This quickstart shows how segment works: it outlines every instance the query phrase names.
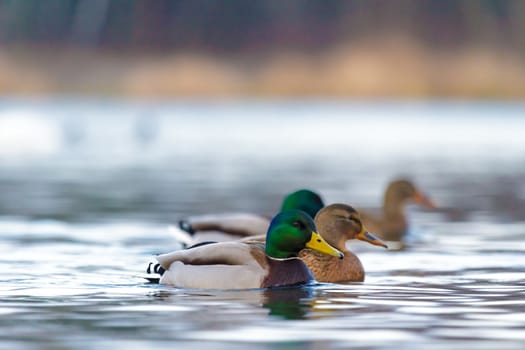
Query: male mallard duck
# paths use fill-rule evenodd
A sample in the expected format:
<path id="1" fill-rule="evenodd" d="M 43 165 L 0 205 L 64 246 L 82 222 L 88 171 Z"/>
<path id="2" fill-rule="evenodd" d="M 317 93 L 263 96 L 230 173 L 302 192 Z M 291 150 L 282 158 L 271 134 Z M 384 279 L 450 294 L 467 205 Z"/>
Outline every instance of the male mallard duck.
<path id="1" fill-rule="evenodd" d="M 360 217 L 360 214 L 351 206 L 344 204 L 332 204 L 322 209 L 315 217 L 315 223 L 318 230 L 327 243 L 344 253 L 344 259 L 335 259 L 331 257 L 320 254 L 310 249 L 305 249 L 300 252 L 299 256 L 313 273 L 316 280 L 320 282 L 335 282 L 363 281 L 365 274 L 363 267 L 358 257 L 347 249 L 346 242 L 352 239 L 358 239 L 369 243 L 387 248 L 386 244 L 368 232 Z"/>
<path id="2" fill-rule="evenodd" d="M 191 248 L 157 256 L 161 268 L 154 269 L 161 274 L 160 283 L 179 287 L 211 289 L 230 289 L 263 288 L 301 284 L 307 283 L 313 280 L 313 276 L 301 259 L 297 257 L 302 249 L 307 248 L 342 259 L 344 254 L 331 246 L 316 232 L 314 221 L 305 213 L 298 210 L 292 210 L 279 213 L 271 222 L 266 237 L 266 244 L 258 242 L 225 242 L 204 244 Z"/>
<path id="3" fill-rule="evenodd" d="M 301 189 L 287 194 L 283 200 L 281 207 L 281 211 L 290 210 L 294 209 L 303 211 L 310 215 L 313 219 L 319 211 L 323 208 L 325 204 L 320 195 L 311 190 L 307 189 Z"/>
<path id="4" fill-rule="evenodd" d="M 172 227 L 171 231 L 180 241 L 188 246 L 201 242 L 210 241 L 221 242 L 240 239 L 245 237 L 265 235 L 268 229 L 270 222 L 270 218 L 261 215 L 248 213 L 222 213 L 224 214 L 204 215 L 190 217 L 179 221 L 179 229 Z M 323 201 L 319 195 L 311 190 L 301 189 L 288 194 L 283 200 L 280 211 L 293 210 L 301 210 L 307 213 L 313 218 L 324 205 Z"/>
<path id="5" fill-rule="evenodd" d="M 371 212 L 361 211 L 361 216 L 362 220 L 370 230 L 386 241 L 394 241 L 401 242 L 408 229 L 408 224 L 405 213 L 405 206 L 411 202 L 427 208 L 435 208 L 435 206 L 429 198 L 425 195 L 411 182 L 405 179 L 401 179 L 390 182 L 384 194 L 384 201 L 382 211 L 379 215 L 373 215 Z"/>

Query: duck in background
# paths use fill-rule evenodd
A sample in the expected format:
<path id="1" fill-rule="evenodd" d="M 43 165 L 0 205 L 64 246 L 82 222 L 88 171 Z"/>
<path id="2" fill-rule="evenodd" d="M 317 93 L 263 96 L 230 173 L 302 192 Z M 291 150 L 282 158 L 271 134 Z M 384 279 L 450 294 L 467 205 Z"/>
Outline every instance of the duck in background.
<path id="1" fill-rule="evenodd" d="M 156 274 L 160 275 L 158 279 L 159 283 L 187 288 L 212 289 L 234 289 L 265 288 L 305 284 L 310 282 L 314 279 L 310 271 L 302 260 L 298 258 L 299 252 L 305 248 L 343 260 L 343 253 L 329 245 L 316 231 L 315 225 L 309 215 L 299 210 L 289 210 L 280 213 L 273 218 L 268 229 L 265 244 L 260 242 L 242 242 L 238 241 L 202 244 L 194 247 L 157 256 L 159 264 L 152 266 L 151 262 L 147 272 L 154 275 L 146 278 L 153 282 L 157 279 Z"/>
<path id="2" fill-rule="evenodd" d="M 383 207 L 376 213 L 366 210 L 359 209 L 360 219 L 368 229 L 383 240 L 388 242 L 389 250 L 399 250 L 405 247 L 404 239 L 408 230 L 409 224 L 405 213 L 407 205 L 413 203 L 428 209 L 435 208 L 434 202 L 406 178 L 390 181 L 384 194 Z M 263 240 L 269 224 L 269 218 L 260 215 L 247 213 L 232 213 L 228 214 L 204 215 L 192 217 L 179 221 L 179 227 L 170 227 L 170 231 L 179 241 L 188 246 L 206 241 L 225 241 L 241 239 L 254 240 Z M 320 209 L 324 207 L 324 202 L 318 193 L 307 189 L 302 189 L 286 195 L 281 206 L 281 211 L 291 209 L 298 209 L 304 211 L 314 218 Z"/>
<path id="3" fill-rule="evenodd" d="M 170 227 L 170 232 L 182 243 L 186 246 L 191 246 L 203 242 L 210 241 L 221 242 L 241 239 L 254 236 L 265 236 L 270 223 L 270 218 L 265 216 L 249 213 L 223 213 L 221 214 L 199 215 L 180 220 L 177 227 Z M 313 218 L 324 205 L 322 198 L 316 193 L 307 189 L 300 189 L 286 195 L 281 205 L 280 211 L 293 210 L 301 210 L 305 212 Z"/>
<path id="4" fill-rule="evenodd" d="M 320 195 L 313 191 L 308 189 L 301 189 L 296 191 L 292 192 L 285 196 L 282 203 L 281 207 L 281 211 L 294 209 L 303 211 L 310 215 L 313 219 L 316 215 L 325 205 Z"/>
<path id="5" fill-rule="evenodd" d="M 385 190 L 383 205 L 379 213 L 373 213 L 369 211 L 360 210 L 362 220 L 369 229 L 382 239 L 389 243 L 389 249 L 395 250 L 404 248 L 404 239 L 408 231 L 409 225 L 406 215 L 406 205 L 413 203 L 427 209 L 433 209 L 437 207 L 428 196 L 427 196 L 410 181 L 406 179 L 399 179 L 390 182 Z"/>

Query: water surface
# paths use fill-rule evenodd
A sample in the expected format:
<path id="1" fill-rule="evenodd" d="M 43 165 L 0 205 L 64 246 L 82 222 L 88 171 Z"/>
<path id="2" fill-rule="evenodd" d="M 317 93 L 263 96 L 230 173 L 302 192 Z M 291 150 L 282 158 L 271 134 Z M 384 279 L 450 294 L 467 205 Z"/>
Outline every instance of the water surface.
<path id="1" fill-rule="evenodd" d="M 277 349 L 329 348 L 522 349 L 525 339 L 525 145 L 523 138 L 525 105 L 504 103 L 323 102 L 319 101 L 270 102 L 213 102 L 143 103 L 59 99 L 46 101 L 2 100 L 0 108 L 0 349 L 50 348 L 100 349 L 115 346 L 137 349 L 165 346 L 216 349 Z M 386 182 L 397 176 L 411 176 L 441 207 L 432 213 L 411 206 L 408 210 L 411 226 L 408 250 L 394 253 L 360 243 L 352 243 L 368 272 L 365 283 L 327 284 L 271 290 L 221 291 L 186 290 L 146 283 L 140 276 L 153 254 L 181 247 L 167 231 L 168 225 L 186 214 L 244 210 L 271 215 L 277 210 L 283 193 L 305 186 L 319 191 L 327 202 L 343 201 L 361 208 L 378 208 Z"/>

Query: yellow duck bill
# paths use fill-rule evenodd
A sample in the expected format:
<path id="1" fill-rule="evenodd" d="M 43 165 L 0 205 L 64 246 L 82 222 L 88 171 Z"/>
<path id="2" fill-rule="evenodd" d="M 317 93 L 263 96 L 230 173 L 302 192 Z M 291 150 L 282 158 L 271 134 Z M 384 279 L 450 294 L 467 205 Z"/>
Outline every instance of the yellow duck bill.
<path id="1" fill-rule="evenodd" d="M 330 245 L 316 232 L 312 232 L 311 240 L 306 243 L 306 247 L 328 255 L 340 258 L 341 260 L 344 256 L 344 254 Z"/>

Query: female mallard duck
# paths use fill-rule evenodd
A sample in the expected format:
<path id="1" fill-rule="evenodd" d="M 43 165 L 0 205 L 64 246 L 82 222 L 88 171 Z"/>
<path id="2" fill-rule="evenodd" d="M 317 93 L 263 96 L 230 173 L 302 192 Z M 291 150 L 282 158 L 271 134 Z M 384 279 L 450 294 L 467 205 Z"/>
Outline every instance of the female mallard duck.
<path id="1" fill-rule="evenodd" d="M 387 248 L 386 244 L 368 232 L 363 223 L 359 214 L 353 207 L 343 204 L 332 204 L 322 209 L 315 217 L 315 224 L 319 232 L 327 243 L 344 253 L 344 259 L 335 259 L 329 256 L 320 254 L 310 249 L 305 249 L 300 252 L 299 256 L 305 263 L 312 272 L 316 280 L 320 282 L 335 282 L 363 281 L 365 276 L 365 271 L 358 257 L 346 248 L 346 241 L 353 239 L 358 239 L 369 243 Z"/>
<path id="2" fill-rule="evenodd" d="M 385 192 L 382 212 L 378 215 L 363 211 L 361 213 L 362 220 L 370 230 L 386 241 L 401 242 L 408 229 L 408 222 L 406 218 L 405 211 L 406 205 L 412 202 L 426 208 L 436 208 L 431 200 L 426 196 L 411 182 L 405 179 L 401 179 L 390 182 Z"/>
<path id="3" fill-rule="evenodd" d="M 316 231 L 314 222 L 307 214 L 298 210 L 291 210 L 280 213 L 272 220 L 266 236 L 266 244 L 255 242 L 228 242 L 204 244 L 191 248 L 157 256 L 161 268 L 154 269 L 161 274 L 160 283 L 180 287 L 210 289 L 232 289 L 263 288 L 301 284 L 307 283 L 313 280 L 312 275 L 301 259 L 297 257 L 302 249 L 307 248 L 342 259 L 344 254 L 330 246 Z"/>
<path id="4" fill-rule="evenodd" d="M 191 217 L 179 221 L 179 228 L 172 227 L 171 232 L 183 243 L 188 246 L 206 241 L 210 241 L 221 242 L 240 239 L 245 237 L 265 235 L 268 229 L 270 222 L 270 218 L 260 215 L 248 213 L 223 213 L 225 214 L 203 215 Z M 282 203 L 280 211 L 293 210 L 301 210 L 307 213 L 313 218 L 324 205 L 323 201 L 319 195 L 311 190 L 302 189 L 286 195 Z"/>

